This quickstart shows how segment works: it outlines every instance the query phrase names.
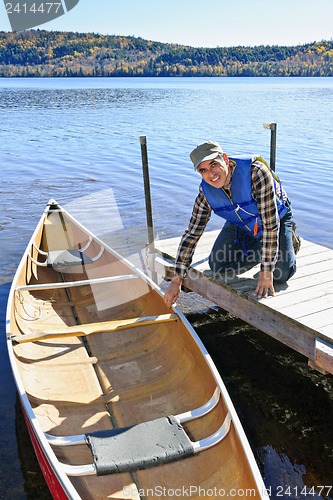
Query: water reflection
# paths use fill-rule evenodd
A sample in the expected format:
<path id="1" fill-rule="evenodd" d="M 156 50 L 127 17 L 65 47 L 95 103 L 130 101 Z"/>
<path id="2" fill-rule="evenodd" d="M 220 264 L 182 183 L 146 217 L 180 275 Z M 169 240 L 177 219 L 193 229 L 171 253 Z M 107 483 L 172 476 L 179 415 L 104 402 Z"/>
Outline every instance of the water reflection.
<path id="1" fill-rule="evenodd" d="M 219 314 L 193 315 L 190 319 L 210 353 L 227 387 L 262 470 L 266 486 L 272 489 L 272 498 L 314 498 L 333 499 L 333 489 L 325 488 L 320 495 L 318 488 L 314 494 L 300 494 L 303 487 L 310 488 L 322 485 L 333 485 L 333 429 L 330 416 L 333 415 L 333 377 L 320 374 L 308 367 L 305 358 L 259 331 L 220 310 Z M 279 495 L 278 492 L 286 491 L 290 487 L 290 494 Z"/>

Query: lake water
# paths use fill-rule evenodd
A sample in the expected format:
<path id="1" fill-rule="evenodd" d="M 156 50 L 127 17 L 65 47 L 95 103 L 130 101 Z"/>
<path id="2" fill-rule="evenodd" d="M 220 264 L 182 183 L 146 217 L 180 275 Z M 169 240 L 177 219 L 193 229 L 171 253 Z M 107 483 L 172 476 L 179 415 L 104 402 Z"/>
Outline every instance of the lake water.
<path id="1" fill-rule="evenodd" d="M 200 180 L 189 162 L 189 152 L 200 142 L 207 139 L 218 140 L 228 154 L 257 153 L 269 160 L 270 132 L 262 127 L 264 122 L 278 123 L 276 169 L 292 201 L 299 232 L 304 238 L 333 249 L 332 223 L 328 220 L 333 211 L 333 78 L 248 78 L 200 78 L 24 79 L 0 79 L 0 166 L 1 184 L 0 309 L 2 325 L 9 286 L 24 249 L 48 200 L 54 197 L 101 237 L 116 233 L 134 234 L 133 239 L 138 248 L 143 248 L 146 241 L 144 196 L 139 135 L 147 135 L 154 223 L 157 238 L 180 236 L 188 222 Z M 333 498 L 333 425 L 333 384 L 331 376 L 323 376 L 307 367 L 307 360 L 220 310 L 214 310 L 190 318 L 213 357 L 228 387 L 273 498 Z M 16 403 L 16 391 L 10 372 L 3 334 L 0 341 L 1 400 L 0 441 L 1 467 L 0 498 L 49 498 L 33 456 Z M 214 216 L 208 226 L 216 230 L 221 224 Z"/>

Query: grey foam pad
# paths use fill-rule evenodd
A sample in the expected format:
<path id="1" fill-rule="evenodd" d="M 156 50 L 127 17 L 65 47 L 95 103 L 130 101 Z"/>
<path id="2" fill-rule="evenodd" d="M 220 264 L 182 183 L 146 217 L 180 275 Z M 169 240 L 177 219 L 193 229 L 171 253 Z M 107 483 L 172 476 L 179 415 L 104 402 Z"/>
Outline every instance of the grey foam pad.
<path id="1" fill-rule="evenodd" d="M 174 416 L 168 416 L 129 427 L 104 431 L 100 431 L 86 435 L 86 441 L 91 450 L 96 468 L 97 475 L 102 475 L 142 469 L 170 462 L 182 458 L 190 456 L 194 454 L 194 449 L 193 444 L 182 427 L 178 422 Z"/>
<path id="2" fill-rule="evenodd" d="M 69 250 L 53 251 L 49 252 L 48 263 L 50 265 L 57 271 L 62 271 L 70 266 L 74 266 L 91 263 L 92 261 L 91 259 L 78 250 L 72 249 L 74 250 Z"/>

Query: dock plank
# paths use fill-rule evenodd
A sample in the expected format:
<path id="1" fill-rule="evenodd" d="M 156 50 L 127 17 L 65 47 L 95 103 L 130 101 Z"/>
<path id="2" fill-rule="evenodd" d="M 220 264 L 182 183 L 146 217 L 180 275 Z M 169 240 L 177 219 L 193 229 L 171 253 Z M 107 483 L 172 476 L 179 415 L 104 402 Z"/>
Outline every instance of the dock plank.
<path id="1" fill-rule="evenodd" d="M 329 356 L 333 351 L 333 250 L 302 239 L 301 249 L 297 257 L 297 273 L 285 284 L 276 284 L 276 296 L 258 300 L 253 295 L 257 282 L 259 265 L 241 274 L 230 273 L 218 278 L 212 276 L 208 263 L 208 257 L 219 231 L 207 231 L 199 241 L 194 255 L 192 265 L 184 282 L 186 288 L 193 291 L 290 347 L 308 357 L 312 364 L 333 374 L 333 363 Z M 170 262 L 164 265 L 170 271 L 177 252 L 180 237 L 155 242 L 157 251 Z M 323 348 L 318 339 L 327 344 L 324 355 L 317 350 Z"/>
<path id="2" fill-rule="evenodd" d="M 333 299 L 332 295 L 321 295 L 320 297 L 309 299 L 304 299 L 304 301 L 296 303 L 280 308 L 280 311 L 287 316 L 297 319 L 305 318 L 309 315 L 312 315 L 316 313 L 321 313 L 328 310 L 333 308 Z"/>
<path id="3" fill-rule="evenodd" d="M 307 326 L 314 329 L 319 333 L 321 333 L 323 327 L 327 327 L 331 326 L 332 329 L 332 324 L 331 319 L 333 315 L 333 307 L 324 310 L 313 312 L 300 318 L 301 322 Z"/>
<path id="4" fill-rule="evenodd" d="M 321 327 L 321 332 L 326 338 L 330 340 L 330 341 L 333 346 L 333 335 L 332 326 L 331 324 L 325 327 Z"/>
<path id="5" fill-rule="evenodd" d="M 309 300 L 314 300 L 321 297 L 325 297 L 328 299 L 332 294 L 332 285 L 333 281 L 326 281 L 327 275 L 320 274 L 307 276 L 297 281 L 291 279 L 288 287 L 284 288 L 278 285 L 275 286 L 274 307 L 279 310 L 281 310 L 285 307 L 293 305 L 297 306 L 300 303 L 304 303 Z M 330 277 L 333 280 L 333 272 Z"/>

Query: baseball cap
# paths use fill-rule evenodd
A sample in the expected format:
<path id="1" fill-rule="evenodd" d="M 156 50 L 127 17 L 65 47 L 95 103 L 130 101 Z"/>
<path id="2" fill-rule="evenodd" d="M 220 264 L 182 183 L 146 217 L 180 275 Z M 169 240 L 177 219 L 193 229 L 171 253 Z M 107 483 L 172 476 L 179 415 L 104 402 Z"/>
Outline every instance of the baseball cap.
<path id="1" fill-rule="evenodd" d="M 214 159 L 219 155 L 224 153 L 221 147 L 217 142 L 211 141 L 207 141 L 198 145 L 190 154 L 190 158 L 196 170 L 200 164 L 204 161 Z"/>

